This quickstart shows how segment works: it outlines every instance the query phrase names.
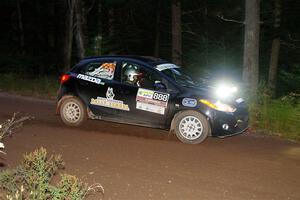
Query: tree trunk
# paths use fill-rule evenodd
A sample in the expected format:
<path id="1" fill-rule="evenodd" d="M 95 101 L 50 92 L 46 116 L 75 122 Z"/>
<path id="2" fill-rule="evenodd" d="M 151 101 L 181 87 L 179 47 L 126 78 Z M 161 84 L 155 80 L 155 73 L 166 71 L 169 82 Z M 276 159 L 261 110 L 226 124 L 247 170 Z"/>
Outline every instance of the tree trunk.
<path id="1" fill-rule="evenodd" d="M 45 23 L 44 22 L 42 18 L 42 15 L 43 11 L 41 3 L 43 3 L 39 0 L 35 0 L 34 6 L 35 4 L 35 9 L 34 13 L 36 13 L 36 17 L 35 21 L 36 25 L 35 32 L 34 31 L 35 36 L 34 37 L 38 44 L 45 44 L 45 31 L 44 27 L 43 27 Z M 35 48 L 34 47 L 34 52 L 38 53 L 39 51 L 39 49 Z"/>
<path id="2" fill-rule="evenodd" d="M 158 0 L 157 2 L 156 15 L 156 32 L 155 39 L 154 54 L 155 57 L 159 57 L 159 53 L 160 41 L 160 2 L 162 1 Z"/>
<path id="3" fill-rule="evenodd" d="M 94 54 L 97 55 L 102 55 L 102 37 L 103 39 L 102 35 L 106 34 L 104 33 L 103 32 L 103 21 L 101 19 L 101 14 L 103 9 L 102 5 L 102 1 L 99 1 L 97 6 L 97 10 L 98 12 L 97 16 L 99 19 L 97 25 L 98 26 L 97 29 L 98 30 L 97 34 L 94 39 L 93 50 L 94 48 Z"/>
<path id="4" fill-rule="evenodd" d="M 258 86 L 259 76 L 259 45 L 260 23 L 260 0 L 246 0 L 245 32 L 244 45 L 244 50 L 243 73 L 243 80 L 247 88 L 249 88 L 252 94 L 256 94 Z"/>
<path id="5" fill-rule="evenodd" d="M 181 2 L 178 0 L 173 0 L 172 3 L 172 60 L 175 64 L 180 65 L 182 64 L 182 46 L 181 39 L 182 41 L 181 34 Z"/>
<path id="6" fill-rule="evenodd" d="M 47 41 L 48 45 L 51 49 L 55 49 L 55 32 L 56 34 L 55 26 L 53 22 L 53 18 L 54 19 L 56 14 L 55 5 L 56 2 L 54 1 L 49 1 L 48 3 L 50 18 L 52 23 L 50 24 L 49 25 L 49 31 L 47 31 L 47 36 L 48 34 Z"/>
<path id="7" fill-rule="evenodd" d="M 83 59 L 85 55 L 84 37 L 83 34 L 83 25 L 85 20 L 84 18 L 84 14 L 81 0 L 75 0 L 75 18 L 76 22 L 75 27 L 75 35 L 77 50 L 77 55 L 79 59 Z"/>
<path id="8" fill-rule="evenodd" d="M 273 40 L 272 45 L 270 60 L 269 72 L 268 83 L 268 88 L 270 92 L 271 96 L 274 96 L 276 91 L 277 73 L 278 69 L 278 64 L 280 48 L 280 33 L 281 14 L 281 0 L 275 0 L 275 4 L 274 11 L 273 16 L 274 14 L 274 23 L 273 27 L 274 31 L 274 36 Z"/>
<path id="9" fill-rule="evenodd" d="M 270 60 L 269 75 L 268 84 L 268 88 L 272 96 L 274 96 L 276 87 L 277 76 L 278 62 L 280 47 L 280 39 L 278 38 L 274 38 L 272 44 L 271 56 Z"/>
<path id="10" fill-rule="evenodd" d="M 108 37 L 107 50 L 108 54 L 112 55 L 116 54 L 116 51 L 114 43 L 115 29 L 115 20 L 116 14 L 114 8 L 115 7 L 110 7 L 108 11 Z"/>
<path id="11" fill-rule="evenodd" d="M 66 12 L 65 31 L 65 38 L 64 43 L 63 58 L 64 70 L 66 70 L 70 68 L 71 62 L 72 45 L 73 37 L 73 24 L 74 6 L 75 0 L 66 0 L 65 5 L 66 3 Z"/>
<path id="12" fill-rule="evenodd" d="M 114 8 L 110 8 L 108 11 L 108 18 L 109 16 L 108 23 L 108 35 L 110 39 L 114 36 L 114 30 L 115 32 L 114 27 L 114 16 L 115 18 L 114 13 Z"/>
<path id="13" fill-rule="evenodd" d="M 22 14 L 21 9 L 20 0 L 18 0 L 16 1 L 17 5 L 17 10 L 18 22 L 19 38 L 19 45 L 21 54 L 24 54 L 24 34 L 23 25 Z"/>

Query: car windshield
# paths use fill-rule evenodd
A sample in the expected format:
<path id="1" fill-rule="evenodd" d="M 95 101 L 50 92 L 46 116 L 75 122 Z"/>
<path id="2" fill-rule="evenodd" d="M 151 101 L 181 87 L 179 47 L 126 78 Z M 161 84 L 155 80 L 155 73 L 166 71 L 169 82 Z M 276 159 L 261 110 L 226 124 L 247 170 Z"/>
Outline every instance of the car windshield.
<path id="1" fill-rule="evenodd" d="M 159 64 L 161 65 L 157 65 L 156 68 L 159 72 L 160 71 L 169 77 L 174 80 L 180 85 L 186 87 L 193 87 L 197 86 L 197 84 L 189 74 L 189 73 L 178 66 L 177 66 L 173 64 Z"/>

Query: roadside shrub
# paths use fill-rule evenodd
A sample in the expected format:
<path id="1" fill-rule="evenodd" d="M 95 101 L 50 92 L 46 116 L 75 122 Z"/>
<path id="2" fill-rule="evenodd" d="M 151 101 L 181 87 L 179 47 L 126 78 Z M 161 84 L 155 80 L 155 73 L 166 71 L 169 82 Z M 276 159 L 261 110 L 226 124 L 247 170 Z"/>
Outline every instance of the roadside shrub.
<path id="1" fill-rule="evenodd" d="M 56 174 L 58 170 L 64 168 L 64 163 L 60 155 L 50 155 L 49 157 L 45 148 L 41 148 L 31 153 L 24 155 L 23 162 L 13 170 L 8 169 L 0 173 L 0 185 L 2 197 L 3 199 L 16 200 L 30 199 L 39 200 L 60 200 L 64 199 L 75 200 L 80 200 L 85 198 L 90 191 L 100 190 L 104 193 L 103 187 L 99 184 L 95 184 L 93 188 L 89 187 L 76 177 L 68 174 L 62 174 L 59 182 L 55 184 L 53 178 Z"/>
<path id="2" fill-rule="evenodd" d="M 92 192 L 100 192 L 104 195 L 104 189 L 101 185 L 97 183 L 90 186 L 89 187 L 74 176 L 66 174 L 61 174 L 61 180 L 55 185 L 53 179 L 59 169 L 64 169 L 64 164 L 61 155 L 52 155 L 48 156 L 46 149 L 44 147 L 24 155 L 22 163 L 14 169 L 9 169 L 5 170 L 0 173 L 0 199 L 17 200 L 29 199 L 34 200 L 80 200 L 85 198 Z M 15 113 L 12 118 L 7 120 L 0 125 L 0 149 L 6 148 L 2 142 L 3 138 L 9 136 L 17 129 L 23 126 L 23 122 L 34 118 L 30 116 L 21 116 Z M 6 154 L 6 153 L 0 150 L 1 153 Z"/>
<path id="3" fill-rule="evenodd" d="M 59 182 L 57 187 L 52 187 L 50 191 L 51 192 L 52 200 L 71 199 L 77 200 L 82 199 L 86 196 L 88 190 L 86 186 L 76 177 L 71 175 L 66 174 L 62 174 L 61 177 L 61 181 Z"/>

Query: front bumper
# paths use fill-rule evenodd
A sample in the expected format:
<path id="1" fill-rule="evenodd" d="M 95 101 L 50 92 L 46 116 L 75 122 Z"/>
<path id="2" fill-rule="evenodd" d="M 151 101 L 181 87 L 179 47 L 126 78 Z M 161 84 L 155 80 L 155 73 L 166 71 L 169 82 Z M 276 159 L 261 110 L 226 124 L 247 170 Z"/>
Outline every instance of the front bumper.
<path id="1" fill-rule="evenodd" d="M 238 109 L 233 113 L 228 113 L 216 111 L 214 118 L 212 121 L 212 136 L 221 137 L 225 137 L 240 134 L 244 132 L 248 129 L 249 123 L 249 115 L 247 110 L 245 109 Z"/>

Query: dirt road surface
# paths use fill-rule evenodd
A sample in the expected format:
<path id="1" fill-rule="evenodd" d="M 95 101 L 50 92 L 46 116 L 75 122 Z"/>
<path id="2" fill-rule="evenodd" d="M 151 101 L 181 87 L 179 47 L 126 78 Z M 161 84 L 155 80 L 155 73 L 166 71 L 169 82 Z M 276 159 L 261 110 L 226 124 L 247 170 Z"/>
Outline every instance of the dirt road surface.
<path id="1" fill-rule="evenodd" d="M 275 200 L 300 199 L 300 145 L 278 138 L 250 133 L 224 139 L 209 138 L 201 145 L 187 145 L 180 142 L 166 131 L 99 121 L 90 121 L 84 126 L 80 128 L 67 128 L 54 113 L 56 102 L 0 93 L 0 121 L 11 117 L 14 112 L 20 111 L 34 115 L 37 119 L 25 124 L 23 129 L 12 137 L 5 140 L 7 156 L 2 161 L 6 167 L 14 167 L 21 159 L 23 153 L 31 151 L 42 146 L 47 148 L 50 153 L 62 154 L 63 158 L 66 163 L 66 172 L 77 176 L 89 184 L 96 183 L 101 183 L 105 189 L 104 199 L 120 199 L 137 200 L 148 199 L 159 200 L 163 199 L 182 200 L 188 199 L 207 200 L 246 200 L 250 199 Z M 101 199 L 101 196 L 93 196 L 88 199 Z"/>

